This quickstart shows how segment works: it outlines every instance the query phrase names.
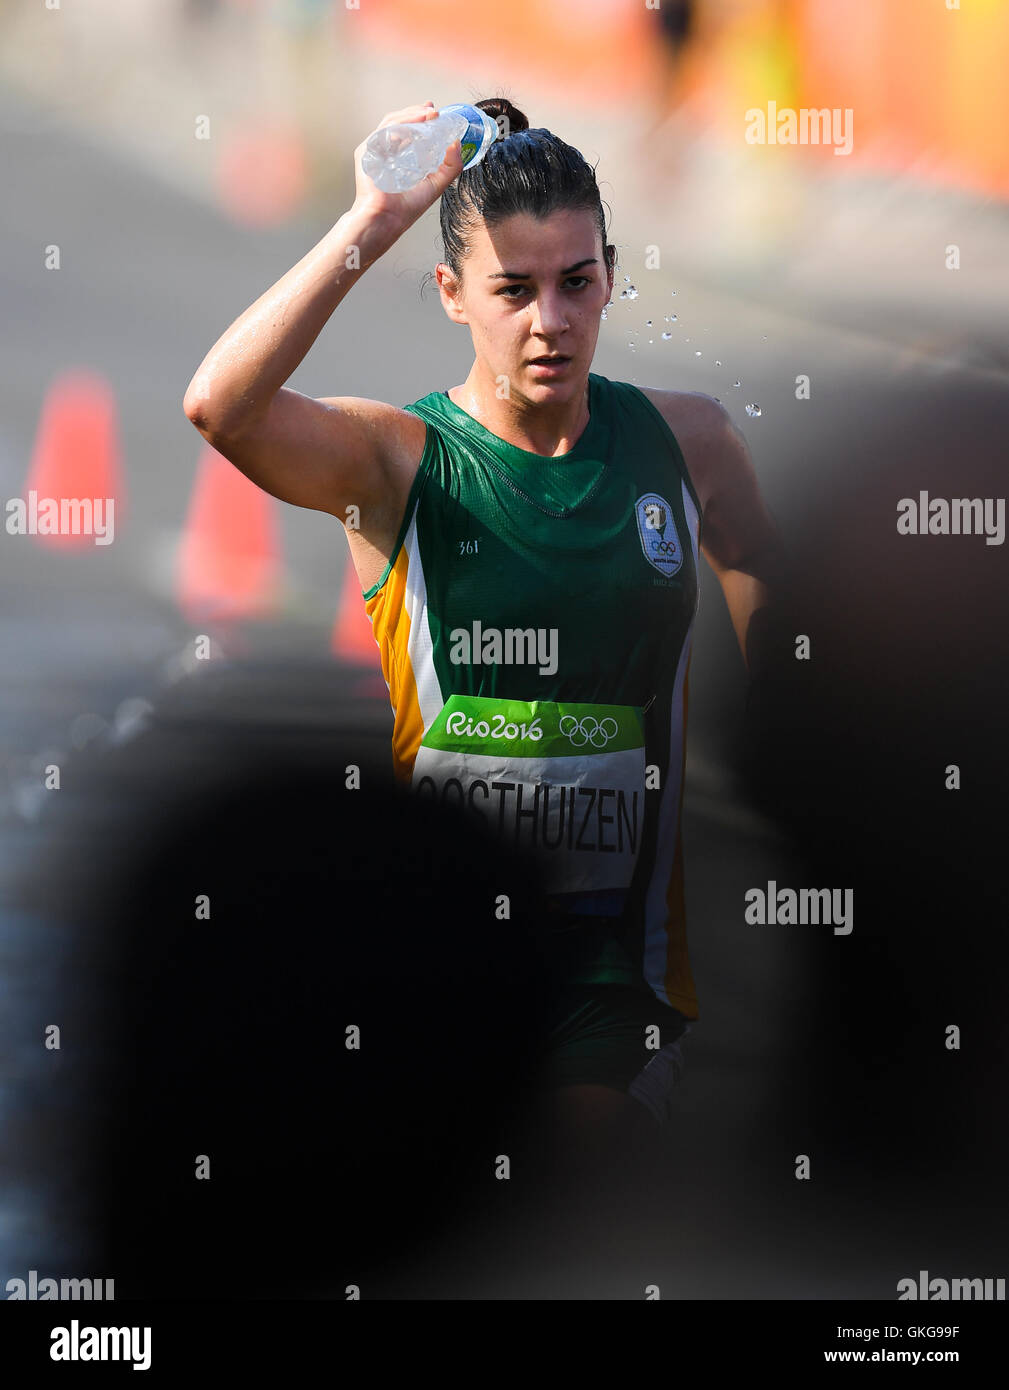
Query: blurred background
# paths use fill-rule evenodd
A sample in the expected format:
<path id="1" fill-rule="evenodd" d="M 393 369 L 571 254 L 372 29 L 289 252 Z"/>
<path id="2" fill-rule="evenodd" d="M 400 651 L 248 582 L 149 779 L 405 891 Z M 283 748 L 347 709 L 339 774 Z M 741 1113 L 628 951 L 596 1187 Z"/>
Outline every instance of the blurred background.
<path id="1" fill-rule="evenodd" d="M 110 892 L 121 896 L 116 920 L 162 951 L 168 845 L 216 788 L 326 756 L 385 769 L 392 713 L 341 527 L 330 517 L 277 503 L 206 446 L 182 414 L 182 396 L 202 357 L 231 322 L 324 235 L 353 199 L 352 150 L 391 108 L 505 96 L 595 164 L 620 264 L 593 369 L 616 379 L 716 395 L 741 427 L 795 565 L 789 631 L 809 633 L 814 659 L 801 671 L 784 657 L 746 714 L 746 676 L 716 580 L 705 568 L 692 659 L 684 831 L 691 955 L 700 1001 L 663 1180 L 620 1214 L 594 1264 L 549 1251 L 443 1265 L 434 1296 L 640 1297 L 642 1283 L 661 1282 L 664 1297 L 890 1298 L 905 1274 L 1003 1275 L 1004 1018 L 1005 550 L 978 537 L 898 537 L 895 505 L 904 496 L 999 497 L 1009 428 L 1009 4 L 997 0 L 662 0 L 514 0 L 504 9 L 445 0 L 104 0 L 56 9 L 0 2 L 0 305 L 0 471 L 4 497 L 114 497 L 114 538 L 3 534 L 0 694 L 0 1276 L 103 1274 L 85 1197 L 98 1182 L 80 1157 L 99 1067 L 100 1006 L 58 1052 L 45 1048 L 44 1029 L 112 988 L 91 957 Z M 289 384 L 311 395 L 362 395 L 402 404 L 465 379 L 471 346 L 420 283 L 442 254 L 434 208 L 353 289 Z M 771 879 L 780 885 L 855 887 L 854 934 L 745 925 L 742 893 Z M 747 141 L 750 111 L 850 110 L 852 148 Z M 234 956 L 213 958 L 222 1019 L 235 1016 Z M 239 984 L 285 944 L 277 908 Z M 165 1049 L 156 1076 L 170 1073 L 172 1007 L 159 995 Z M 132 899 L 122 887 L 143 854 L 157 867 Z M 336 911 L 320 931 L 360 934 L 363 924 Z M 271 809 L 279 836 L 294 809 L 277 793 Z M 795 1154 L 811 1154 L 813 1181 L 794 1181 Z M 154 1201 L 133 1148 L 129 1180 Z M 944 790 L 947 764 L 962 767 L 962 791 Z M 947 1053 L 944 1029 L 961 1026 L 963 1050 Z M 296 1007 L 274 1020 L 296 1031 Z"/>

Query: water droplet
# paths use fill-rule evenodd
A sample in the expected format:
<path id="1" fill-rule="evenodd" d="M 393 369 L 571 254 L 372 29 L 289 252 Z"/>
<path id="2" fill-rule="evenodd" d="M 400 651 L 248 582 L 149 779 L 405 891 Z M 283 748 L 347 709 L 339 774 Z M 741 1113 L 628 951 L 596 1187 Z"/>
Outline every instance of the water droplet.
<path id="1" fill-rule="evenodd" d="M 767 335 L 762 335 L 762 339 L 763 341 L 767 341 Z"/>
<path id="2" fill-rule="evenodd" d="M 625 282 L 630 282 L 630 278 L 632 278 L 628 275 L 625 275 L 624 278 Z"/>
<path id="3" fill-rule="evenodd" d="M 648 340 L 650 345 L 651 344 L 654 342 L 654 341 L 655 340 L 651 338 Z"/>
<path id="4" fill-rule="evenodd" d="M 605 321 L 608 317 L 607 309 L 605 306 L 601 312 L 601 318 Z"/>
<path id="5" fill-rule="evenodd" d="M 746 414 L 751 417 L 759 417 L 762 413 L 761 407 L 754 403 L 750 403 L 745 406 Z"/>
<path id="6" fill-rule="evenodd" d="M 722 363 L 718 360 L 715 361 L 715 366 L 717 367 L 721 367 Z"/>
<path id="7" fill-rule="evenodd" d="M 702 352 L 700 351 L 695 351 L 695 356 L 698 357 L 702 356 Z"/>
<path id="8" fill-rule="evenodd" d="M 672 338 L 672 334 L 667 331 L 662 333 L 662 340 L 669 340 Z"/>
<path id="9" fill-rule="evenodd" d="M 733 384 L 733 386 L 737 388 L 740 387 L 741 383 L 738 379 Z"/>
<path id="10" fill-rule="evenodd" d="M 652 320 L 647 320 L 646 322 L 646 326 L 651 327 L 652 325 Z"/>
<path id="11" fill-rule="evenodd" d="M 639 293 L 633 284 L 628 287 L 627 296 L 630 299 L 636 299 Z"/>
<path id="12" fill-rule="evenodd" d="M 675 290 L 671 290 L 671 295 L 675 297 L 677 292 Z"/>

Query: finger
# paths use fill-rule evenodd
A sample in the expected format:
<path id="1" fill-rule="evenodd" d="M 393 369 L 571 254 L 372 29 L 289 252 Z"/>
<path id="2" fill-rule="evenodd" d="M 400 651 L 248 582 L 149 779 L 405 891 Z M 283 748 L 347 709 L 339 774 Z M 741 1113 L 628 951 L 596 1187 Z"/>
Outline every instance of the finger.
<path id="1" fill-rule="evenodd" d="M 440 195 L 455 179 L 462 170 L 462 160 L 460 148 L 460 141 L 456 140 L 450 146 L 442 163 L 437 171 L 427 176 L 437 188 Z"/>
<path id="2" fill-rule="evenodd" d="M 407 107 L 387 114 L 376 128 L 380 129 L 390 124 L 403 121 L 412 121 L 428 119 L 433 115 L 438 114 L 433 104 L 419 104 Z"/>
<path id="3" fill-rule="evenodd" d="M 391 124 L 420 121 L 436 117 L 439 113 L 433 102 L 423 103 L 388 113 L 374 129 L 379 130 Z M 367 146 L 367 135 L 354 150 L 355 156 Z"/>

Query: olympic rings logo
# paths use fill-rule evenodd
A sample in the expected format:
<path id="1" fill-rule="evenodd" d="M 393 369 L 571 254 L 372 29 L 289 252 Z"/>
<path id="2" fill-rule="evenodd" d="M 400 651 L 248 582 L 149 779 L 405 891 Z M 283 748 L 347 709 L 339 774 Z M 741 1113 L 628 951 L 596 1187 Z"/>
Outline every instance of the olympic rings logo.
<path id="1" fill-rule="evenodd" d="M 660 554 L 671 555 L 675 555 L 677 551 L 677 546 L 675 542 L 671 542 L 664 540 L 652 540 L 652 550 L 658 550 Z"/>
<path id="2" fill-rule="evenodd" d="M 585 716 L 579 719 L 571 715 L 564 715 L 559 722 L 559 732 L 569 739 L 573 746 L 580 747 L 590 743 L 597 748 L 603 748 L 618 732 L 617 722 L 609 716 L 600 721 L 592 716 Z"/>

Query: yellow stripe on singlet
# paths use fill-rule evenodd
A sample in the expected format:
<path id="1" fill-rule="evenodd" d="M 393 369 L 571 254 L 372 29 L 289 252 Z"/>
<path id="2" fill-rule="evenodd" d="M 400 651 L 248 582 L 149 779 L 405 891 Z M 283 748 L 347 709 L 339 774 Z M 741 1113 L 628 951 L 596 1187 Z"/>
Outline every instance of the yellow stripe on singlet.
<path id="1" fill-rule="evenodd" d="M 424 731 L 423 723 L 410 655 L 410 616 L 405 603 L 409 563 L 408 550 L 403 546 L 383 586 L 369 599 L 365 599 L 365 610 L 372 624 L 372 630 L 380 651 L 383 676 L 389 688 L 394 717 L 392 744 L 394 774 L 399 781 L 410 785 L 414 764 Z"/>

